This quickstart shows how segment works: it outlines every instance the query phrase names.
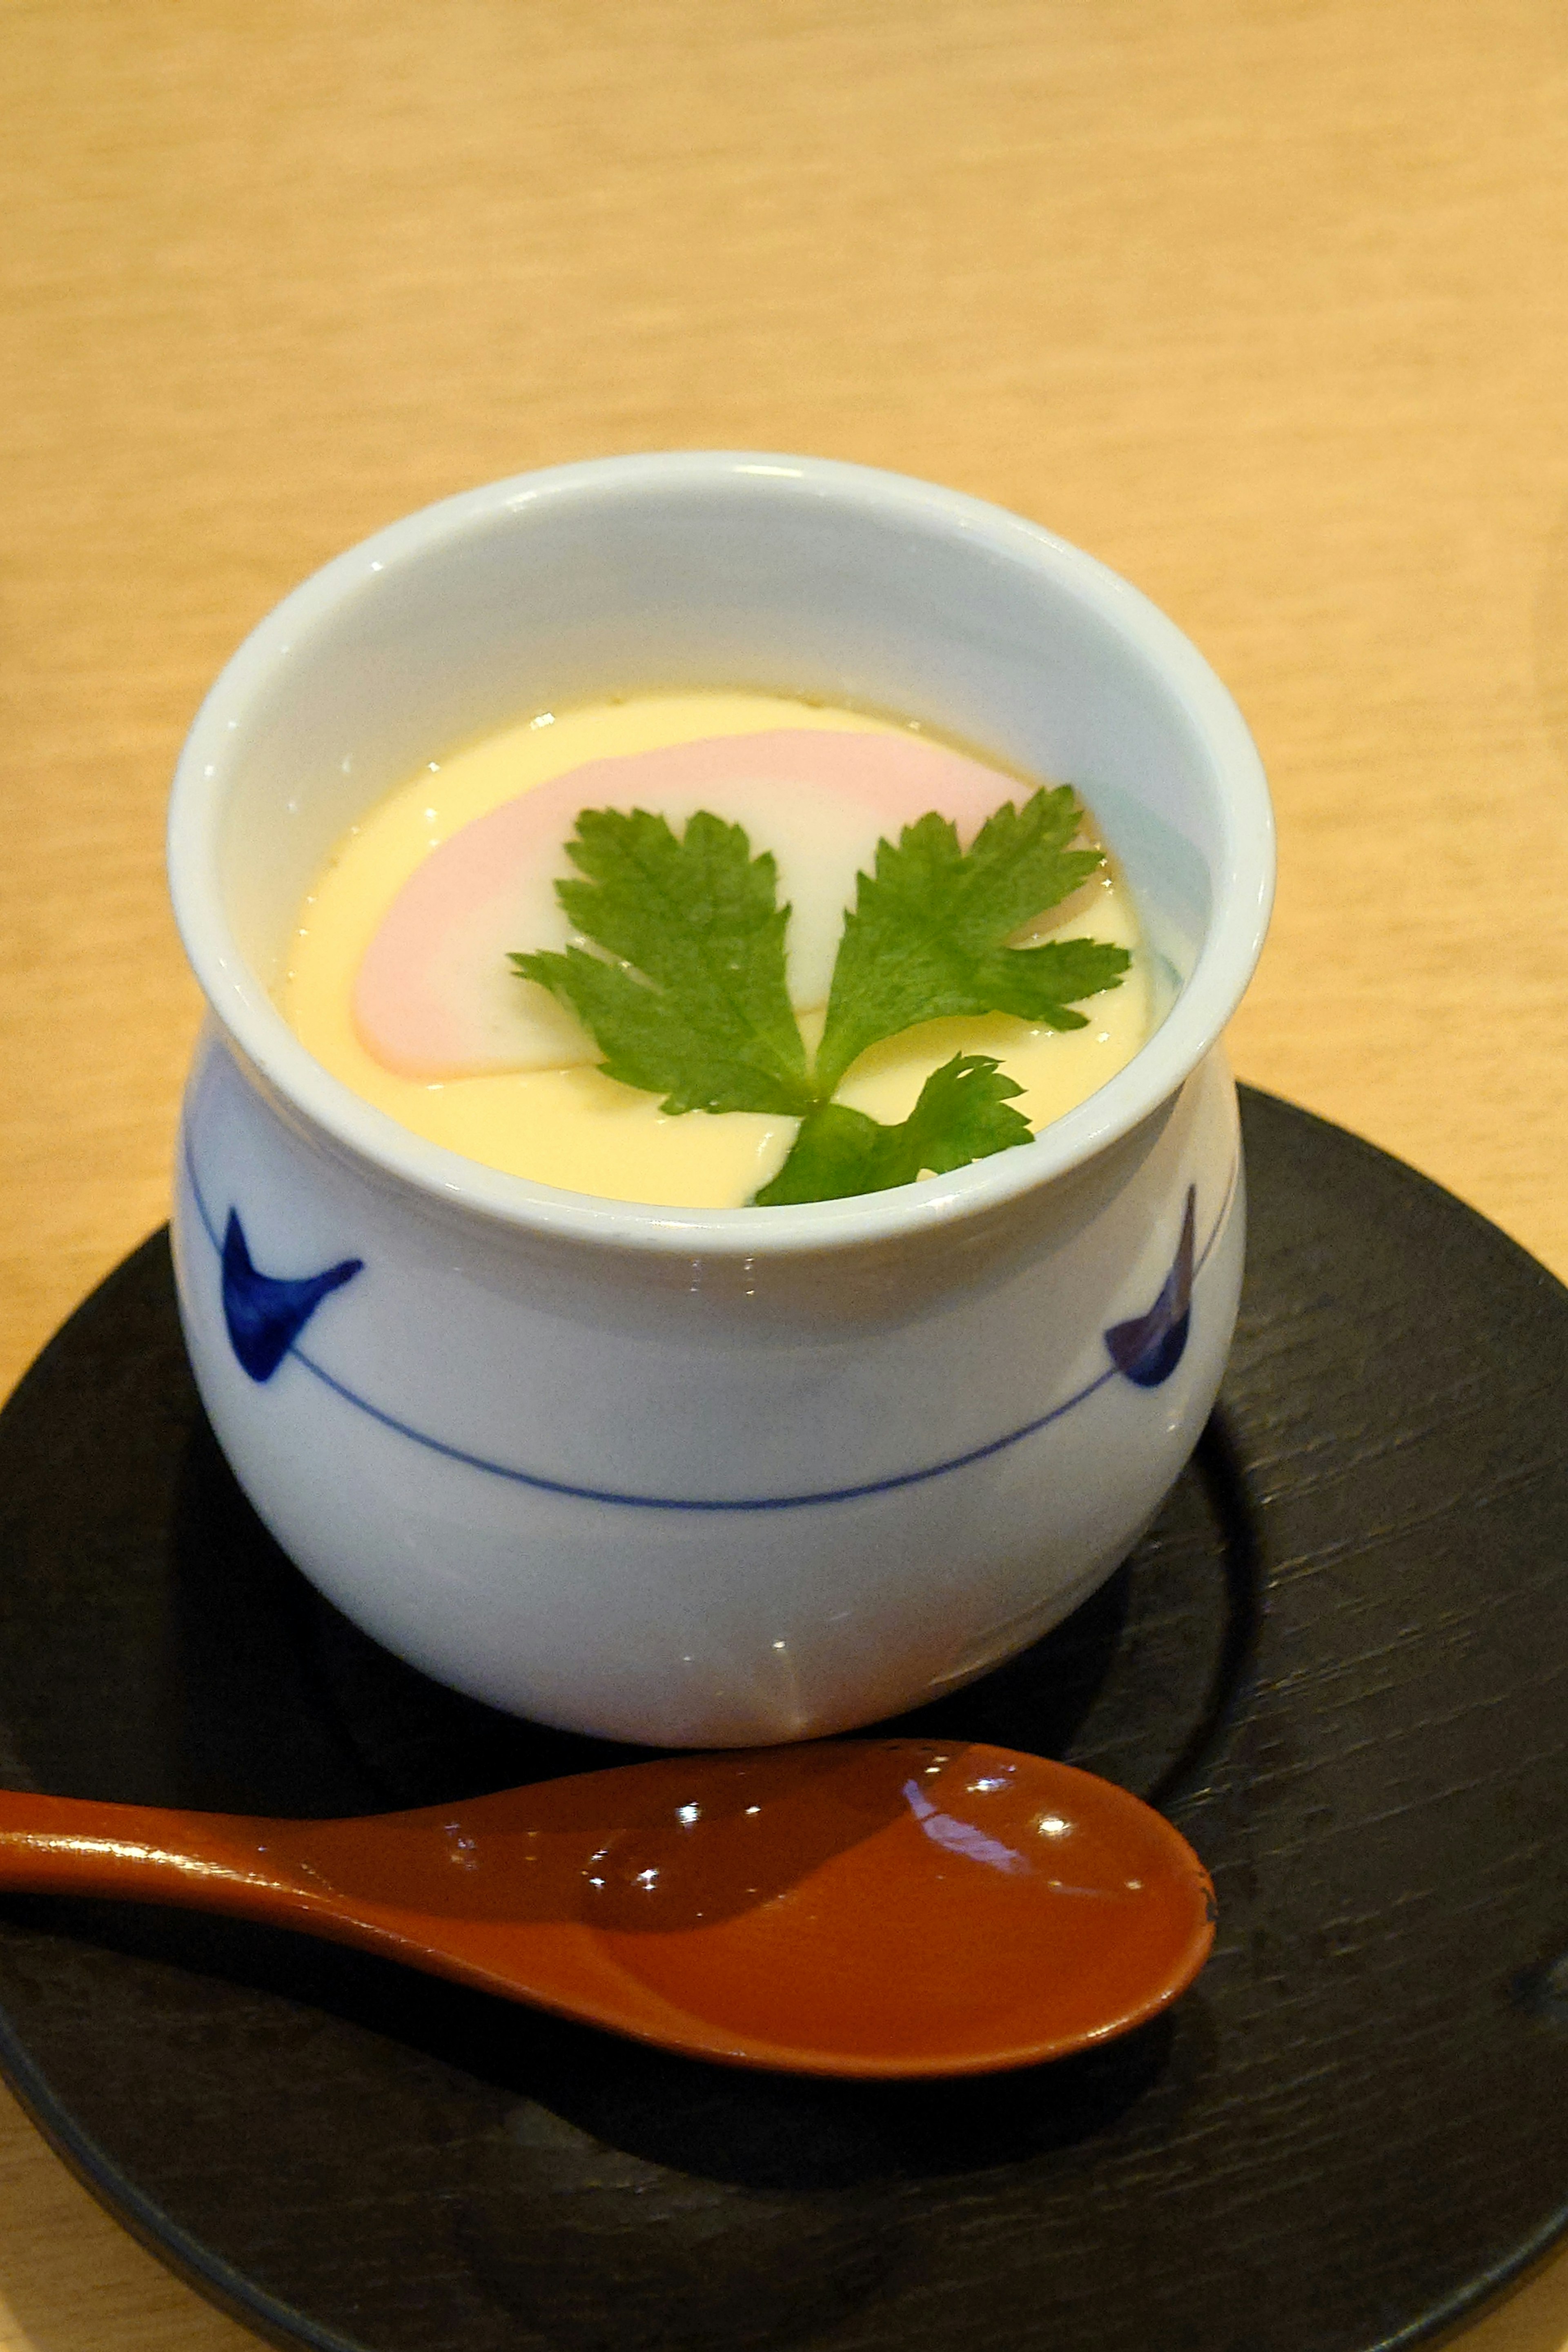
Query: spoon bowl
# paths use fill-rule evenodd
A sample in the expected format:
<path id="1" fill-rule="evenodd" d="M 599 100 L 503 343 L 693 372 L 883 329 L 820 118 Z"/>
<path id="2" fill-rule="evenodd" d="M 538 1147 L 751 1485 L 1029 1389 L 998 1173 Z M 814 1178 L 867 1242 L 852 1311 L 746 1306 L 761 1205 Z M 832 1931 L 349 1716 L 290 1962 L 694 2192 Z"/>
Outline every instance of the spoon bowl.
<path id="1" fill-rule="evenodd" d="M 600 1771 L 412 1811 L 332 1821 L 269 1821 L 0 1791 L 0 1887 L 163 1902 L 263 1920 L 358 1946 L 491 1992 L 707 2060 L 830 2075 L 889 2078 L 984 2073 L 1062 2056 L 1147 2021 L 1188 1986 L 1209 1953 L 1215 1913 L 1208 1874 L 1175 1829 L 1127 1791 L 1075 1768 L 980 1743 L 873 1739 L 687 1756 Z"/>

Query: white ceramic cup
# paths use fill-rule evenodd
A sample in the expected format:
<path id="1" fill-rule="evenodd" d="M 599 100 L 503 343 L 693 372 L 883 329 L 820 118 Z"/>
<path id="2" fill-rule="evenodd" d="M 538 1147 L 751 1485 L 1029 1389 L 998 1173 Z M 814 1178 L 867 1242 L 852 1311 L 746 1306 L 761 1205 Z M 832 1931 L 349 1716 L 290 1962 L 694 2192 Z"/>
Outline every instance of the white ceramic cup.
<path id="1" fill-rule="evenodd" d="M 214 1428 L 246 1492 L 289 1556 L 352 1619 L 427 1673 L 500 1706 L 590 1733 L 675 1746 L 784 1741 L 870 1722 L 968 1680 L 1047 1631 L 1118 1564 L 1171 1488 L 1212 1406 L 1235 1320 L 1244 1206 L 1234 1091 L 1216 1044 L 1257 961 L 1271 899 L 1273 834 L 1261 766 L 1233 702 L 1186 639 L 1128 584 L 1032 523 L 924 483 L 819 460 L 681 453 L 574 465 L 497 484 L 406 518 L 325 567 L 264 620 L 216 680 L 180 759 L 170 816 L 171 881 L 182 937 L 212 1009 L 186 1094 L 174 1228 L 180 1300 L 193 1365 Z M 291 1034 L 270 994 L 303 894 L 347 827 L 422 763 L 534 710 L 641 689 L 755 686 L 912 716 L 1017 770 L 1079 788 L 1125 871 L 1173 1001 L 1154 1034 L 1122 1072 L 1033 1140 L 949 1175 L 860 1199 L 781 1209 L 682 1210 L 589 1199 L 490 1171 L 415 1137 L 326 1074 Z"/>

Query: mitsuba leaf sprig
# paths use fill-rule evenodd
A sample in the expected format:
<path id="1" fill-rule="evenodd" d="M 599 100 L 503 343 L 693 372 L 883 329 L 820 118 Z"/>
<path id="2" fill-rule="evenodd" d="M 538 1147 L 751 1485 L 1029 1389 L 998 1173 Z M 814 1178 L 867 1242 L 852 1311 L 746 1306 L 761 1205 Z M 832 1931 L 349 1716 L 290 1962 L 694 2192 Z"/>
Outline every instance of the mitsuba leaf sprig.
<path id="1" fill-rule="evenodd" d="M 567 1004 L 599 1045 L 606 1076 L 660 1097 L 667 1113 L 749 1111 L 798 1118 L 800 1131 L 779 1173 L 754 1196 L 764 1206 L 864 1194 L 945 1171 L 1030 1139 L 1032 1129 L 1010 1100 L 1022 1091 L 989 1055 L 959 1054 L 929 1077 L 908 1120 L 887 1125 L 833 1099 L 847 1070 L 870 1046 L 932 1019 L 1003 1012 L 1061 1031 L 1087 1025 L 1075 1003 L 1118 985 L 1131 961 L 1127 950 L 1082 938 L 1011 949 L 1006 940 L 1071 894 L 1104 863 L 1100 852 L 1071 847 L 1083 816 L 1072 789 L 1063 785 L 997 810 L 965 853 L 952 823 L 932 813 L 878 847 L 871 875 L 861 874 L 837 950 L 821 1041 L 809 1056 L 787 992 L 785 949 L 789 908 L 778 907 L 776 863 L 765 851 L 754 856 L 743 828 L 699 812 L 678 836 L 665 818 L 640 811 L 584 810 L 566 850 L 580 877 L 557 882 L 557 898 L 575 930 L 597 948 L 512 954 L 513 970 Z"/>

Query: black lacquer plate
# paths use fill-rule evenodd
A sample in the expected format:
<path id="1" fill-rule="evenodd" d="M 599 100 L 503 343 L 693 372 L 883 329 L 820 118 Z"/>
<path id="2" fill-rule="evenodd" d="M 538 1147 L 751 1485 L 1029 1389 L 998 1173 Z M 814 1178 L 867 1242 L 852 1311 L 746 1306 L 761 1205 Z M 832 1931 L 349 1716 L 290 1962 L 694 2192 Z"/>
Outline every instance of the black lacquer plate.
<path id="1" fill-rule="evenodd" d="M 0 2066 L 48 2136 L 123 2221 L 267 2336 L 348 2352 L 1372 2352 L 1456 2322 L 1545 2248 L 1568 2220 L 1568 1291 L 1456 1201 L 1363 1143 L 1265 1097 L 1244 1106 L 1253 1208 L 1248 1290 L 1221 1412 L 1152 1537 L 1102 1592 L 1026 1658 L 911 1722 L 1063 1755 L 1156 1798 L 1211 1865 L 1222 1906 L 1215 1958 L 1173 2016 L 1088 2058 L 968 2084 L 846 2086 L 734 2073 L 657 2054 L 288 1934 L 157 1910 L 12 1898 L 0 1906 Z M 0 1780 L 51 1790 L 216 1808 L 335 1813 L 419 1802 L 588 1765 L 612 1751 L 489 1715 L 399 1666 L 326 1608 L 261 1534 L 214 1450 L 185 1374 L 161 1235 L 86 1302 L 0 1416 Z"/>

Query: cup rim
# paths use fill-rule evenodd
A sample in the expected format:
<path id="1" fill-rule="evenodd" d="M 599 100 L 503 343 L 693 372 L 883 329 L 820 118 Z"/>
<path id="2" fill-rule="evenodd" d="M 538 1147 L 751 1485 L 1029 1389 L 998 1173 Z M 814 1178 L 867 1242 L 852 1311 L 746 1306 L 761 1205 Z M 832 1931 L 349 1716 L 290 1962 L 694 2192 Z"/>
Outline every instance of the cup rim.
<path id="1" fill-rule="evenodd" d="M 757 452 L 688 451 L 591 459 L 514 476 L 438 501 L 396 520 L 329 562 L 289 593 L 250 633 L 222 669 L 201 706 L 176 764 L 168 817 L 168 868 L 175 920 L 186 954 L 217 1023 L 266 1083 L 324 1137 L 359 1160 L 450 1208 L 544 1237 L 682 1257 L 784 1256 L 896 1239 L 994 1212 L 1095 1159 L 1153 1115 L 1215 1046 L 1250 979 L 1267 932 L 1274 889 L 1274 826 L 1263 768 L 1247 726 L 1226 688 L 1175 624 L 1119 574 L 1042 526 L 971 496 L 908 477 L 835 460 Z M 266 688 L 290 646 L 363 586 L 368 573 L 407 562 L 528 505 L 600 491 L 695 488 L 757 475 L 798 482 L 807 497 L 858 502 L 886 517 L 939 525 L 1048 575 L 1124 640 L 1181 704 L 1208 751 L 1220 781 L 1223 857 L 1215 876 L 1214 920 L 1175 1004 L 1124 1068 L 1026 1143 L 951 1172 L 872 1194 L 790 1207 L 686 1208 L 606 1200 L 505 1173 L 417 1137 L 329 1073 L 296 1037 L 237 942 L 224 910 L 216 851 L 237 713 Z"/>

